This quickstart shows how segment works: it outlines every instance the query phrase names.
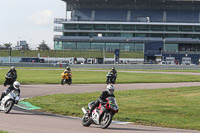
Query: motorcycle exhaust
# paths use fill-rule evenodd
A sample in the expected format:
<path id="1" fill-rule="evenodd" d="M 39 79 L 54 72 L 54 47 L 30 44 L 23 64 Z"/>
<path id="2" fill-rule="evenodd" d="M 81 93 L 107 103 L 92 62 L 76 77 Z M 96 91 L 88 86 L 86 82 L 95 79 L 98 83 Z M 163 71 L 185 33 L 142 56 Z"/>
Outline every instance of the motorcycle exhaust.
<path id="1" fill-rule="evenodd" d="M 85 115 L 87 112 L 85 108 L 83 107 L 82 106 L 82 110 Z"/>

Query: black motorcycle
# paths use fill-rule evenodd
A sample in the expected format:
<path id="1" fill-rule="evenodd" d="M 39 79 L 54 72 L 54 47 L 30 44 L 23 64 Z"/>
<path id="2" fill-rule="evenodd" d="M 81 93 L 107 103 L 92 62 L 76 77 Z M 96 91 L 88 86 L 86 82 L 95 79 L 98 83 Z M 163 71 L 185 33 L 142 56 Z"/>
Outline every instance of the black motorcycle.
<path id="1" fill-rule="evenodd" d="M 12 84 L 16 81 L 15 80 L 13 77 L 12 73 L 8 72 L 10 73 L 8 73 L 5 75 L 5 79 L 4 86 L 9 85 L 14 85 Z"/>
<path id="2" fill-rule="evenodd" d="M 117 75 L 110 72 L 109 71 L 107 75 L 106 73 L 107 78 L 106 83 L 109 84 L 110 83 L 115 84 Z"/>

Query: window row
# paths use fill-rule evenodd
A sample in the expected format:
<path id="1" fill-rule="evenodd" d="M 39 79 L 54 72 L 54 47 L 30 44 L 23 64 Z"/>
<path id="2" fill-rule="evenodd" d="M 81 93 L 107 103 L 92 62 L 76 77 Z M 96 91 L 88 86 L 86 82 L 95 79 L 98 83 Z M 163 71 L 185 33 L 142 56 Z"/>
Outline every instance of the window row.
<path id="1" fill-rule="evenodd" d="M 104 33 L 84 32 L 68 33 L 70 32 L 66 33 L 65 31 L 64 36 L 82 36 L 97 37 L 157 37 L 168 38 L 166 37 L 173 38 L 200 38 L 200 34 L 165 34 L 149 33 Z"/>
<path id="2" fill-rule="evenodd" d="M 200 32 L 200 26 L 188 26 L 170 25 L 130 25 L 106 24 L 64 24 L 64 30 L 115 30 L 132 31 L 187 31 Z"/>
<path id="3" fill-rule="evenodd" d="M 98 43 L 82 42 L 59 42 L 55 41 L 55 46 L 54 44 L 55 49 L 59 50 L 64 49 L 81 50 L 97 50 L 114 51 L 115 49 L 119 49 L 125 51 L 143 51 L 144 49 L 144 44 L 142 43 Z"/>

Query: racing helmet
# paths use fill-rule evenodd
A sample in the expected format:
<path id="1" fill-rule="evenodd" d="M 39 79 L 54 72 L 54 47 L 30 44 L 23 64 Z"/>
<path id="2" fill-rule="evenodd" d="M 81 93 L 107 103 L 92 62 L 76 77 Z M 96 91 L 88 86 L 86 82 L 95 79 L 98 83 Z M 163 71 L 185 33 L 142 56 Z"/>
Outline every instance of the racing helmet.
<path id="1" fill-rule="evenodd" d="M 15 70 L 15 67 L 13 65 L 10 70 Z"/>
<path id="2" fill-rule="evenodd" d="M 20 85 L 21 84 L 17 81 L 16 80 L 13 84 L 13 86 L 15 89 L 19 89 Z"/>
<path id="3" fill-rule="evenodd" d="M 70 67 L 68 66 L 67 65 L 66 70 L 70 70 Z"/>
<path id="4" fill-rule="evenodd" d="M 112 67 L 112 70 L 115 70 L 115 67 Z"/>
<path id="5" fill-rule="evenodd" d="M 106 87 L 106 91 L 110 94 L 113 94 L 114 92 L 114 86 L 113 85 L 109 85 Z"/>

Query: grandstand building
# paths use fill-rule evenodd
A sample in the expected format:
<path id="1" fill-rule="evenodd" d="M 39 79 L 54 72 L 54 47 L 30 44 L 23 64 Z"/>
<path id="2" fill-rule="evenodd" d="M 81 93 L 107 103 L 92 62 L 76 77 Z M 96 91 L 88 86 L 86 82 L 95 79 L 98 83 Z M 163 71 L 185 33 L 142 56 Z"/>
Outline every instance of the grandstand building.
<path id="1" fill-rule="evenodd" d="M 54 35 L 54 49 L 90 50 L 98 50 L 113 51 L 117 49 L 125 51 L 144 51 L 145 62 L 154 61 L 158 59 L 165 60 L 166 57 L 175 57 L 176 62 L 181 63 L 182 57 L 188 57 L 192 58 L 192 63 L 199 63 L 200 54 L 200 7 L 200 0 L 63 0 L 66 4 L 66 18 L 54 18 L 54 24 L 60 24 L 63 26 L 55 26 L 53 31 L 62 32 L 62 35 Z"/>

